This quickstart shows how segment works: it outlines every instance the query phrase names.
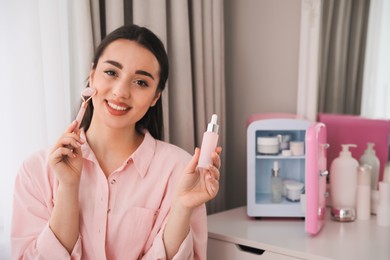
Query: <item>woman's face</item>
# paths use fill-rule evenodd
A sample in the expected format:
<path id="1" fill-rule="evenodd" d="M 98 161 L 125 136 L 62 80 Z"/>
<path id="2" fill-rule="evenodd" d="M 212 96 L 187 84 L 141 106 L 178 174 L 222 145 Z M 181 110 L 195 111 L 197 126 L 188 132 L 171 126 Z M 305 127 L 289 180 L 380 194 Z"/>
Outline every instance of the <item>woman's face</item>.
<path id="1" fill-rule="evenodd" d="M 159 82 L 159 64 L 156 58 L 151 52 L 134 41 L 119 39 L 109 44 L 106 48 L 101 56 L 95 69 L 92 69 L 90 75 L 90 86 L 96 88 L 97 93 L 92 99 L 94 107 L 92 122 L 98 125 L 103 124 L 112 128 L 134 128 L 136 123 L 145 115 L 150 106 L 154 106 L 160 96 L 160 92 L 156 90 Z"/>

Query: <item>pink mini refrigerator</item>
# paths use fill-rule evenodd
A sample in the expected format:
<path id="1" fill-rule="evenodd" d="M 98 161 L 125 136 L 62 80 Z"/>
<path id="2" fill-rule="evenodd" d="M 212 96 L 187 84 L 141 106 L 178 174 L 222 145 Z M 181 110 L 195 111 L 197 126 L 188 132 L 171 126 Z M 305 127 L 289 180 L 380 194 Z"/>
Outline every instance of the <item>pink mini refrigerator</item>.
<path id="1" fill-rule="evenodd" d="M 253 217 L 280 217 L 305 218 L 305 228 L 307 233 L 314 235 L 320 231 L 324 223 L 326 204 L 326 177 L 328 173 L 326 166 L 326 150 L 329 146 L 326 142 L 326 128 L 323 123 L 311 122 L 289 114 L 265 114 L 256 116 L 248 120 L 247 137 L 247 215 Z"/>

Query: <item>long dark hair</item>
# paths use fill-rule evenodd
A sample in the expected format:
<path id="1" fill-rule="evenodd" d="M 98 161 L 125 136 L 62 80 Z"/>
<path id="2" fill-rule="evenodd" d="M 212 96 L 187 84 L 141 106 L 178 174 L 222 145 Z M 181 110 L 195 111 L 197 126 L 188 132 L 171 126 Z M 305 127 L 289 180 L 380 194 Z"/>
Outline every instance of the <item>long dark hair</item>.
<path id="1" fill-rule="evenodd" d="M 149 29 L 132 24 L 133 25 L 127 25 L 120 27 L 112 32 L 103 39 L 96 50 L 93 60 L 93 69 L 96 69 L 99 59 L 108 45 L 114 41 L 120 39 L 125 39 L 134 41 L 141 45 L 153 53 L 159 63 L 160 68 L 159 75 L 159 82 L 157 87 L 157 91 L 161 92 L 164 90 L 168 76 L 169 70 L 168 57 L 163 44 L 159 38 L 152 32 Z M 147 129 L 154 138 L 161 140 L 163 136 L 163 124 L 162 101 L 161 94 L 160 97 L 154 106 L 149 108 L 147 112 L 142 119 L 139 120 L 136 124 L 136 129 L 139 133 L 143 133 L 143 129 Z M 82 121 L 81 126 L 86 132 L 90 125 L 94 108 L 91 100 L 90 100 L 83 120 Z M 87 86 L 89 88 L 89 82 Z"/>

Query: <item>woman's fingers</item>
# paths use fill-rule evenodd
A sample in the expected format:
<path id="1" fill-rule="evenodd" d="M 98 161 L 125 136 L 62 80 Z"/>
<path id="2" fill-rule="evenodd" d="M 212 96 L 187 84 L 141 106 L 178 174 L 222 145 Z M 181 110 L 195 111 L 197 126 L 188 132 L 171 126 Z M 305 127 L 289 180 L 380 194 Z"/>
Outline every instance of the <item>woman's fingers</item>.
<path id="1" fill-rule="evenodd" d="M 77 126 L 78 124 L 76 120 L 74 120 L 67 128 L 64 133 L 69 133 L 76 132 L 78 131 Z"/>
<path id="2" fill-rule="evenodd" d="M 75 158 L 80 153 L 80 149 L 81 145 L 85 142 L 80 138 L 80 131 L 77 127 L 77 122 L 73 121 L 67 128 L 52 149 L 52 155 L 55 163 L 66 161 L 67 158 Z"/>
<path id="3" fill-rule="evenodd" d="M 198 162 L 200 153 L 200 149 L 196 147 L 194 154 L 191 160 L 187 165 L 184 172 L 187 173 L 193 173 L 197 170 L 196 169 Z"/>
<path id="4" fill-rule="evenodd" d="M 221 162 L 220 155 L 222 151 L 222 148 L 221 147 L 217 147 L 215 151 L 215 152 L 211 153 L 213 154 L 211 155 L 213 164 L 216 168 L 220 169 L 221 165 Z"/>
<path id="5" fill-rule="evenodd" d="M 56 158 L 58 158 L 58 162 L 62 161 L 64 157 L 68 157 L 73 158 L 71 157 L 75 158 L 77 156 L 73 148 L 69 147 L 61 147 L 59 148 L 53 152 L 53 156 Z"/>
<path id="6" fill-rule="evenodd" d="M 217 195 L 219 188 L 219 184 L 218 180 L 211 176 L 213 175 L 209 174 L 207 175 L 206 176 L 206 186 L 209 196 L 213 198 L 214 197 Z"/>

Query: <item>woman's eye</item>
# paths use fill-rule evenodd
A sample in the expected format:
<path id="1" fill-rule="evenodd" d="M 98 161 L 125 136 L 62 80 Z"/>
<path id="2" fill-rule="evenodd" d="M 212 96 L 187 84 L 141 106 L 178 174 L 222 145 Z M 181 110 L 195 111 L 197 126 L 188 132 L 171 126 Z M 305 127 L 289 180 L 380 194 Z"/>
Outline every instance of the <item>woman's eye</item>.
<path id="1" fill-rule="evenodd" d="M 105 71 L 103 72 L 109 76 L 113 77 L 117 75 L 114 71 L 110 70 Z"/>
<path id="2" fill-rule="evenodd" d="M 146 81 L 142 80 L 135 80 L 134 82 L 138 85 L 142 87 L 148 87 L 148 85 Z"/>

